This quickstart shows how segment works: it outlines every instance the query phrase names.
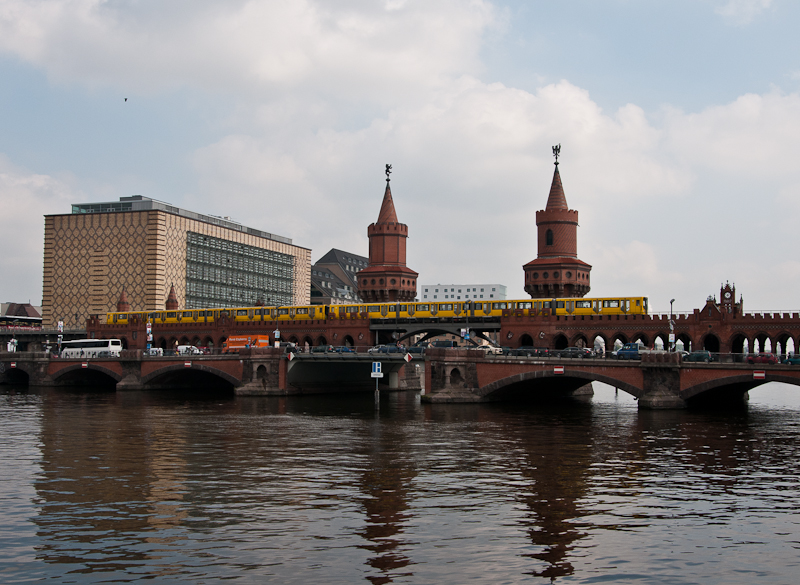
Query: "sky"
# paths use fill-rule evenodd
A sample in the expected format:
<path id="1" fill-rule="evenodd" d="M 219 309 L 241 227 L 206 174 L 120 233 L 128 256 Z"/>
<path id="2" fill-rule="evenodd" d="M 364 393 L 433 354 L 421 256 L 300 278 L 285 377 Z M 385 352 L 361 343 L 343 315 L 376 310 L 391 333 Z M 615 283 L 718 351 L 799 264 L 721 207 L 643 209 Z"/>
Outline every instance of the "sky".
<path id="1" fill-rule="evenodd" d="M 553 172 L 552 145 L 561 144 L 560 171 L 568 205 L 579 211 L 578 258 L 592 265 L 590 296 L 649 296 L 652 312 L 689 311 L 700 306 L 727 281 L 734 283 L 747 311 L 800 310 L 800 258 L 795 247 L 800 217 L 800 3 L 792 0 L 170 0 L 0 0 L 0 301 L 41 303 L 44 214 L 70 213 L 70 205 L 144 195 L 197 212 L 230 217 L 250 227 L 285 236 L 312 250 L 312 263 L 333 247 L 367 256 L 367 226 L 377 219 L 385 184 L 384 164 L 393 164 L 392 191 L 399 220 L 409 226 L 408 266 L 420 273 L 418 283 L 502 283 L 511 298 L 525 298 L 523 265 L 537 256 L 535 212 L 545 207 Z"/>

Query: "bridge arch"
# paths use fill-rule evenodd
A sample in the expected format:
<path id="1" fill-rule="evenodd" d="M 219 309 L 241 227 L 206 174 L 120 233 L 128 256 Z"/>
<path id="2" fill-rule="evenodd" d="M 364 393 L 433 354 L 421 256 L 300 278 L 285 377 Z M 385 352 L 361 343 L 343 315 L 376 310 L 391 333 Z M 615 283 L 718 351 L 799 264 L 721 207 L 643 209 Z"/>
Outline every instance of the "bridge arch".
<path id="1" fill-rule="evenodd" d="M 115 386 L 122 378 L 122 376 L 110 369 L 96 362 L 88 361 L 90 362 L 77 362 L 68 366 L 61 368 L 50 377 L 56 385 L 64 385 Z M 83 363 L 87 363 L 87 367 L 83 367 Z"/>
<path id="2" fill-rule="evenodd" d="M 189 368 L 183 362 L 168 364 L 142 377 L 141 382 L 144 386 L 158 387 L 162 386 L 172 388 L 177 387 L 232 390 L 241 383 L 239 379 L 218 368 L 197 362 L 192 362 Z"/>
<path id="3" fill-rule="evenodd" d="M 0 380 L 3 383 L 13 385 L 28 385 L 29 383 L 30 375 L 26 367 L 18 363 L 14 368 L 10 367 L 10 363 L 0 363 Z"/>
<path id="4" fill-rule="evenodd" d="M 596 333 L 592 338 L 593 342 L 592 344 L 592 348 L 599 353 L 604 354 L 609 352 L 607 338 L 602 333 Z"/>
<path id="5" fill-rule="evenodd" d="M 644 393 L 641 389 L 627 382 L 606 375 L 579 371 L 570 371 L 565 369 L 564 374 L 555 374 L 551 371 L 534 371 L 511 375 L 488 384 L 478 390 L 478 394 L 480 398 L 491 400 L 493 396 L 500 396 L 509 388 L 537 381 L 546 383 L 544 390 L 554 382 L 562 385 L 566 382 L 572 382 L 573 390 L 594 381 L 601 382 L 624 391 L 638 399 Z"/>
<path id="6" fill-rule="evenodd" d="M 706 381 L 684 389 L 680 393 L 681 398 L 688 401 L 709 401 L 713 399 L 740 399 L 746 392 L 769 382 L 780 382 L 793 385 L 800 386 L 800 378 L 783 375 L 779 372 L 770 372 L 768 380 L 754 380 L 752 372 L 744 373 Z"/>

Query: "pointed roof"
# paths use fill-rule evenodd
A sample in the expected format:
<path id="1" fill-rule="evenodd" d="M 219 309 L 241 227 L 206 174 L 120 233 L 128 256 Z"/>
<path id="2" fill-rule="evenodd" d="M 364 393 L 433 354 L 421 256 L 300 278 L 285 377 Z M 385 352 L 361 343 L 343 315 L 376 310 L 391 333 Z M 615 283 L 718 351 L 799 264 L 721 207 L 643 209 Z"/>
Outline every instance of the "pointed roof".
<path id="1" fill-rule="evenodd" d="M 117 312 L 125 312 L 130 311 L 130 305 L 127 298 L 125 290 L 123 289 L 117 303 Z"/>
<path id="2" fill-rule="evenodd" d="M 567 210 L 569 209 L 567 204 L 557 164 L 557 162 L 546 207 L 545 210 Z"/>
<path id="3" fill-rule="evenodd" d="M 166 310 L 177 310 L 179 305 L 178 304 L 177 296 L 174 287 L 174 283 L 171 287 L 166 304 Z"/>
<path id="4" fill-rule="evenodd" d="M 378 219 L 376 223 L 381 224 L 399 223 L 396 215 L 389 183 L 387 180 L 386 189 L 384 195 L 383 200 Z"/>

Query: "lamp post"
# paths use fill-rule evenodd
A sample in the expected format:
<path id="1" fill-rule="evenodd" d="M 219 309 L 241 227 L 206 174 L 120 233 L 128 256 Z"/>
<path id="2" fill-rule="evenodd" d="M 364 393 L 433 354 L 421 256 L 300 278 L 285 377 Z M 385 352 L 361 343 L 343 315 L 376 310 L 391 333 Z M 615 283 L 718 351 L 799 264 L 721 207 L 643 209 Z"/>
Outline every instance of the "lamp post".
<path id="1" fill-rule="evenodd" d="M 675 339 L 674 326 L 675 326 L 673 310 L 673 304 L 675 300 L 674 298 L 670 300 L 670 319 L 669 323 L 670 327 L 670 351 L 673 352 L 675 351 Z"/>

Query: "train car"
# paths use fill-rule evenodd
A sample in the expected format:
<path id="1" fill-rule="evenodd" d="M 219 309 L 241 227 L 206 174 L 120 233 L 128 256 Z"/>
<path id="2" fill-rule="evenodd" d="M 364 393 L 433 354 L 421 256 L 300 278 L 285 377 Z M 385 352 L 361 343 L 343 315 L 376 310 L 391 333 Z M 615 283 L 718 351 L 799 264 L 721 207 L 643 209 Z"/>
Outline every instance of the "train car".
<path id="1" fill-rule="evenodd" d="M 499 317 L 511 315 L 538 315 L 551 314 L 567 316 L 572 315 L 648 315 L 648 297 L 615 297 L 606 298 L 531 299 L 527 300 L 466 301 L 360 304 L 350 305 L 317 305 L 266 307 L 246 307 L 215 309 L 196 309 L 176 311 L 130 312 L 125 313 L 113 312 L 107 314 L 107 324 L 126 324 L 136 317 L 141 322 L 162 323 L 199 322 L 212 323 L 221 317 L 226 316 L 238 322 L 272 322 L 304 320 L 351 319 L 447 319 L 475 317 Z"/>

